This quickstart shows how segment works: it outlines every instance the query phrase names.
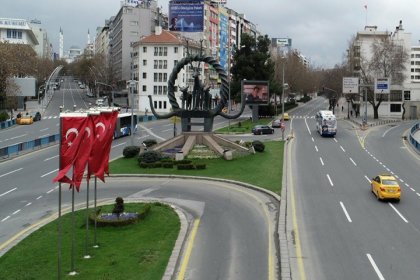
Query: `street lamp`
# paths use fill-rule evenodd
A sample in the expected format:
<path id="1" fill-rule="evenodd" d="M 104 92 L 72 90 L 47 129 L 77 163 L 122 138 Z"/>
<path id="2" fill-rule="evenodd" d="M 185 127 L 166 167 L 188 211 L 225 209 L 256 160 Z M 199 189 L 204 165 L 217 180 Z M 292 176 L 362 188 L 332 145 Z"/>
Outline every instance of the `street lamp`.
<path id="1" fill-rule="evenodd" d="M 136 84 L 139 82 L 135 80 L 131 80 L 129 81 L 130 91 L 130 96 L 131 114 L 131 145 L 134 146 L 134 110 L 134 94 L 133 89 Z"/>
<path id="2" fill-rule="evenodd" d="M 96 85 L 97 84 L 110 87 L 111 89 L 111 107 L 115 106 L 114 105 L 114 86 L 106 84 L 101 82 L 95 81 L 95 87 Z"/>
<path id="3" fill-rule="evenodd" d="M 285 100 L 284 96 L 285 82 L 284 84 L 285 80 L 285 63 L 283 60 L 282 67 L 282 98 L 281 96 L 282 100 L 282 120 L 284 120 L 284 110 L 285 110 L 284 106 Z M 276 107 L 277 109 L 277 104 Z"/>

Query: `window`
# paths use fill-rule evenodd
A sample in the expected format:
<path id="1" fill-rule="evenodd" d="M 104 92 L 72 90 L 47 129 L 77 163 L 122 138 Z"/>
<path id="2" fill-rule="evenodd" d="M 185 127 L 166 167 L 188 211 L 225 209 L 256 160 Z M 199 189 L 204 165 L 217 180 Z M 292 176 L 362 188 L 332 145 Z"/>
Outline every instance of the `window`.
<path id="1" fill-rule="evenodd" d="M 162 73 L 159 73 L 159 82 L 160 82 L 164 81 L 163 80 L 162 81 L 163 77 Z"/>
<path id="2" fill-rule="evenodd" d="M 168 93 L 167 88 L 167 86 L 163 86 L 163 94 L 166 95 Z"/>
<path id="3" fill-rule="evenodd" d="M 158 80 L 158 73 L 154 73 L 154 82 L 157 82 Z"/>
<path id="4" fill-rule="evenodd" d="M 401 112 L 401 104 L 390 104 L 390 112 Z"/>
<path id="5" fill-rule="evenodd" d="M 156 95 L 157 95 L 158 91 L 158 90 L 157 86 L 154 86 L 153 94 Z"/>
<path id="6" fill-rule="evenodd" d="M 158 94 L 161 95 L 162 95 L 163 91 L 163 87 L 162 86 L 158 86 Z"/>
<path id="7" fill-rule="evenodd" d="M 143 60 L 143 66 L 146 66 L 147 64 L 147 60 Z"/>
<path id="8" fill-rule="evenodd" d="M 411 95 L 410 97 L 411 93 L 410 91 L 404 91 L 404 100 L 411 100 Z"/>
<path id="9" fill-rule="evenodd" d="M 390 101 L 402 101 L 402 92 L 400 91 L 396 91 L 392 90 L 391 93 L 390 97 Z"/>
<path id="10" fill-rule="evenodd" d="M 159 109 L 163 108 L 162 107 L 162 101 L 159 101 Z"/>
<path id="11" fill-rule="evenodd" d="M 159 67 L 157 68 L 162 69 L 163 65 L 163 61 L 161 60 L 159 60 L 158 65 Z"/>
<path id="12" fill-rule="evenodd" d="M 154 56 L 158 56 L 158 47 L 154 47 Z"/>
<path id="13" fill-rule="evenodd" d="M 165 83 L 168 79 L 167 78 L 167 73 L 164 73 L 163 76 L 163 80 Z"/>
<path id="14" fill-rule="evenodd" d="M 138 26 L 138 21 L 130 21 L 130 25 L 133 26 Z"/>
<path id="15" fill-rule="evenodd" d="M 168 108 L 167 107 L 167 103 L 168 102 L 164 101 L 163 104 L 164 109 Z"/>
<path id="16" fill-rule="evenodd" d="M 178 60 L 174 60 L 174 67 L 178 64 Z"/>
<path id="17" fill-rule="evenodd" d="M 8 29 L 7 32 L 7 38 L 18 39 L 22 39 L 22 31 L 10 29 Z"/>
<path id="18" fill-rule="evenodd" d="M 147 91 L 147 86 L 145 85 L 142 86 L 142 91 L 145 92 Z"/>
<path id="19" fill-rule="evenodd" d="M 154 60 L 154 69 L 158 69 L 158 60 Z"/>
<path id="20" fill-rule="evenodd" d="M 163 55 L 166 56 L 167 56 L 168 52 L 168 48 L 166 47 L 164 47 L 163 50 Z"/>
<path id="21" fill-rule="evenodd" d="M 174 53 L 178 53 L 178 47 L 174 47 Z"/>
<path id="22" fill-rule="evenodd" d="M 147 51 L 147 47 L 143 47 L 143 53 L 146 53 Z"/>
<path id="23" fill-rule="evenodd" d="M 146 79 L 147 77 L 147 73 L 145 72 L 143 72 L 143 79 Z"/>
<path id="24" fill-rule="evenodd" d="M 162 56 L 163 54 L 163 47 L 159 47 L 159 54 L 157 55 Z"/>
<path id="25" fill-rule="evenodd" d="M 164 62 L 164 64 L 163 68 L 166 69 L 167 69 L 167 60 L 162 61 Z"/>
<path id="26" fill-rule="evenodd" d="M 154 101 L 154 107 L 156 110 L 157 106 L 157 101 Z"/>

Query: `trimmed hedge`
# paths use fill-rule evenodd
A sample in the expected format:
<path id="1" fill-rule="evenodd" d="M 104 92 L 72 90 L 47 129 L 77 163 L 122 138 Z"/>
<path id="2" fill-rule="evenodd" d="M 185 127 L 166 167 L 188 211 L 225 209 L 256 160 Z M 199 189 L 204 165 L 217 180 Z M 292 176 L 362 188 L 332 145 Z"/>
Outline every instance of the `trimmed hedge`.
<path id="1" fill-rule="evenodd" d="M 99 216 L 99 212 L 96 216 L 94 212 L 90 215 L 89 216 L 89 220 L 91 224 L 94 224 L 96 218 L 96 225 L 99 227 L 111 226 L 118 227 L 124 226 L 136 223 L 140 220 L 142 220 L 146 218 L 149 213 L 151 209 L 151 203 L 147 203 L 139 213 L 129 213 L 132 214 L 136 214 L 135 216 L 125 219 L 109 220 L 103 219 Z"/>
<path id="2" fill-rule="evenodd" d="M 255 151 L 258 152 L 263 152 L 265 150 L 265 146 L 261 141 L 257 140 L 256 140 L 252 142 L 252 146 L 253 146 Z"/>
<path id="3" fill-rule="evenodd" d="M 152 163 L 160 161 L 162 159 L 162 155 L 160 152 L 156 151 L 145 151 L 139 155 L 138 160 L 139 163 Z"/>
<path id="4" fill-rule="evenodd" d="M 128 146 L 123 149 L 123 156 L 126 158 L 131 158 L 136 156 L 139 155 L 140 149 L 140 147 L 136 146 Z"/>

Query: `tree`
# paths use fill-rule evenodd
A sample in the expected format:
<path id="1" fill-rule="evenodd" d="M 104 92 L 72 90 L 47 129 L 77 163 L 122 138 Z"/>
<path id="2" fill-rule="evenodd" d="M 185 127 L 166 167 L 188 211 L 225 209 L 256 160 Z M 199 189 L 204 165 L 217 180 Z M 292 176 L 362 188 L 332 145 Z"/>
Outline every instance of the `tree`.
<path id="1" fill-rule="evenodd" d="M 349 63 L 354 68 L 351 68 L 359 72 L 361 85 L 362 84 L 366 85 L 365 89 L 367 90 L 367 101 L 372 105 L 374 112 L 374 119 L 378 119 L 378 109 L 385 98 L 385 94 L 379 94 L 375 96 L 373 86 L 375 78 L 390 78 L 393 85 L 402 85 L 405 78 L 403 74 L 406 67 L 406 63 L 409 58 L 408 54 L 404 47 L 392 40 L 392 37 L 387 36 L 380 39 L 376 39 L 371 46 L 371 50 L 372 54 L 371 58 L 364 57 L 362 53 L 360 53 L 360 64 L 354 63 L 355 59 Z"/>
<path id="2" fill-rule="evenodd" d="M 274 64 L 271 59 L 269 51 L 270 47 L 270 40 L 267 35 L 258 37 L 257 39 L 248 34 L 244 33 L 241 38 L 241 46 L 234 48 L 234 52 L 233 59 L 234 63 L 231 69 L 232 78 L 231 89 L 233 99 L 240 101 L 241 83 L 242 80 L 265 80 L 270 82 L 270 92 L 276 92 L 278 85 L 274 79 Z"/>

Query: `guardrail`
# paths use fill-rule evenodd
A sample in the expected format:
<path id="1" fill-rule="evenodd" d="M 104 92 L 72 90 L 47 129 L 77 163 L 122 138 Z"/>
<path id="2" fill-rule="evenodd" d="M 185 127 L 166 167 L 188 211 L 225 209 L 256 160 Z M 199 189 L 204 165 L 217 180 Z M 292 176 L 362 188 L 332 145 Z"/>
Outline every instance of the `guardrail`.
<path id="1" fill-rule="evenodd" d="M 0 129 L 4 129 L 12 126 L 16 124 L 16 119 L 11 119 L 13 120 L 8 120 L 0 122 Z"/>
<path id="2" fill-rule="evenodd" d="M 420 144 L 413 136 L 414 133 L 418 130 L 419 130 L 419 123 L 418 123 L 412 127 L 410 131 L 409 138 L 411 145 L 415 148 L 418 153 L 420 153 Z"/>
<path id="3" fill-rule="evenodd" d="M 56 134 L 54 135 L 46 136 L 41 138 L 37 138 L 37 139 L 25 142 L 18 143 L 13 145 L 1 148 L 0 149 L 0 160 L 3 159 L 7 159 L 11 157 L 11 156 L 18 155 L 22 153 L 45 147 L 58 142 L 60 138 L 60 134 Z"/>

